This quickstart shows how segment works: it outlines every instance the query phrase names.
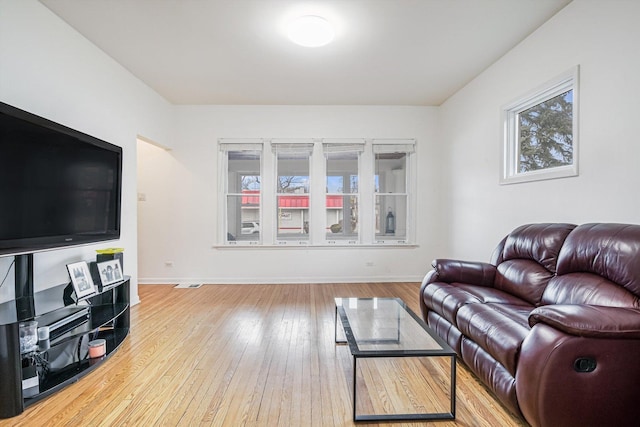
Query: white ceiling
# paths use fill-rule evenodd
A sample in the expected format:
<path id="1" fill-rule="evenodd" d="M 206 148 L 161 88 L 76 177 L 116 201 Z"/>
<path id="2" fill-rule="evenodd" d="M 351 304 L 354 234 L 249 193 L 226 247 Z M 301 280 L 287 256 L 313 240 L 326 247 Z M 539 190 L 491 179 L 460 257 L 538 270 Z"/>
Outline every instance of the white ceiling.
<path id="1" fill-rule="evenodd" d="M 180 104 L 361 105 L 439 105 L 531 33 L 572 0 L 177 0 L 39 0 L 47 7 L 171 103 Z M 335 24 L 337 34 L 334 42 L 324 47 L 306 48 L 295 45 L 287 39 L 283 26 L 289 19 L 304 14 L 320 14 Z"/>

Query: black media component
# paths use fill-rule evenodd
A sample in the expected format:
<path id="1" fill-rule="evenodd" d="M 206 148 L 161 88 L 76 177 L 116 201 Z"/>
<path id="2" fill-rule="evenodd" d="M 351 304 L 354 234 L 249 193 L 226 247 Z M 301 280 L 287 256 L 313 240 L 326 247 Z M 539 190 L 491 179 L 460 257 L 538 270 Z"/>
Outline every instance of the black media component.
<path id="1" fill-rule="evenodd" d="M 95 262 L 89 262 L 89 264 L 88 264 L 90 272 L 93 282 L 97 287 L 99 291 L 100 292 L 101 292 L 103 287 L 97 265 L 97 262 L 93 261 Z"/>
<path id="2" fill-rule="evenodd" d="M 32 357 L 22 357 L 22 394 L 23 398 L 28 398 L 36 396 L 39 394 L 39 383 L 37 371 L 37 366 L 35 358 L 31 356 Z"/>
<path id="3" fill-rule="evenodd" d="M 120 264 L 121 269 L 125 270 L 124 269 L 123 260 L 123 252 L 119 252 L 115 253 L 103 254 L 98 254 L 96 255 L 96 259 L 97 263 L 113 260 L 118 260 Z M 95 279 L 94 282 L 95 284 Z"/>

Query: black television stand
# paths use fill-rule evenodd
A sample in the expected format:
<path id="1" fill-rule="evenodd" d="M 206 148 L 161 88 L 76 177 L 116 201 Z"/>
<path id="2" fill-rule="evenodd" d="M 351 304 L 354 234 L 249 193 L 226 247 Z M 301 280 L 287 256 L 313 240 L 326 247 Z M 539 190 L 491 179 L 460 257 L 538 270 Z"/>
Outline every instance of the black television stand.
<path id="1" fill-rule="evenodd" d="M 8 418 L 21 414 L 24 409 L 71 384 L 105 362 L 122 344 L 129 333 L 130 321 L 130 280 L 127 276 L 123 281 L 107 286 L 95 294 L 75 302 L 63 297 L 67 283 L 33 293 L 33 255 L 16 255 L 16 299 L 0 304 L 0 418 Z M 35 320 L 39 326 L 50 326 L 50 340 L 39 342 L 36 351 L 20 354 L 20 322 Z M 90 359 L 88 355 L 88 342 L 95 339 L 106 339 L 106 353 L 103 357 Z M 23 382 L 26 378 L 31 387 L 25 392 Z"/>

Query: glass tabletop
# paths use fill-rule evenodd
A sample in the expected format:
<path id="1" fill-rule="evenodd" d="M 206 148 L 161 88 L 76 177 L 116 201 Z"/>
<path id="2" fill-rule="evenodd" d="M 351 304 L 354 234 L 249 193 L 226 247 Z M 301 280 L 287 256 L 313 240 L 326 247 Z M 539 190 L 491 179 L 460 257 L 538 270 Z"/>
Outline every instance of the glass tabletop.
<path id="1" fill-rule="evenodd" d="M 454 353 L 450 347 L 398 298 L 335 298 L 336 314 L 340 318 L 346 338 L 353 354 L 360 353 L 382 353 L 390 355 L 450 355 Z"/>

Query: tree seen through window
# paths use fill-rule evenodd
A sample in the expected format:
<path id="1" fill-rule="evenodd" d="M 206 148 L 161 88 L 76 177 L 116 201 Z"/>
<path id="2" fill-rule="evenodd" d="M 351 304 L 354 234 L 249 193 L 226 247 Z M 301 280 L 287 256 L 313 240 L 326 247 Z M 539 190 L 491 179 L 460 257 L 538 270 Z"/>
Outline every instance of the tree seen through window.
<path id="1" fill-rule="evenodd" d="M 573 164 L 573 89 L 549 99 L 519 113 L 518 117 L 519 133 L 519 173 L 568 165 Z"/>

